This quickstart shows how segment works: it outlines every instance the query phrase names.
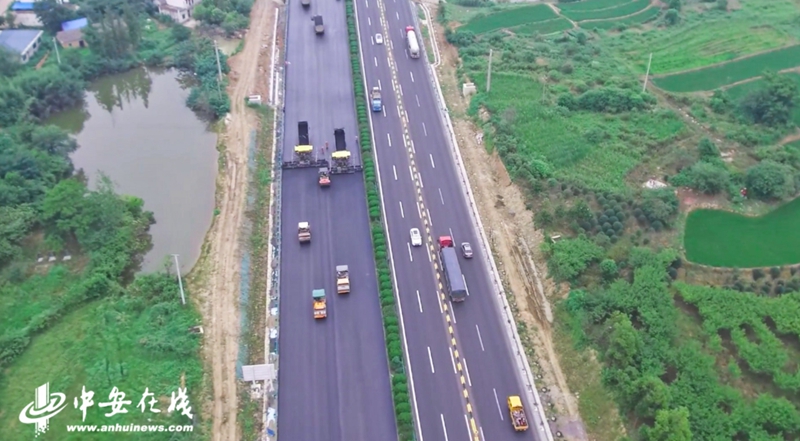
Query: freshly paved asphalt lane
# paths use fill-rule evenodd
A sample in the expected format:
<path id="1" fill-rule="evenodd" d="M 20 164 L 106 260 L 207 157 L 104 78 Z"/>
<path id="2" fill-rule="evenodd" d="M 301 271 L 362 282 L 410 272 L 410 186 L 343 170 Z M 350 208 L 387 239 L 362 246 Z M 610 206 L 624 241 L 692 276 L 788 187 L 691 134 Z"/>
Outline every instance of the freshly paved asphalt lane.
<path id="1" fill-rule="evenodd" d="M 405 27 L 414 24 L 413 13 L 409 3 L 402 0 L 384 0 L 389 31 L 384 37 L 386 45 L 373 46 L 372 35 L 381 31 L 376 22 L 379 16 L 373 0 L 357 0 L 368 82 L 381 80 L 387 105 L 386 118 L 375 117 L 375 139 L 381 141 L 387 132 L 400 131 L 400 122 L 394 102 L 389 106 L 389 99 L 395 99 L 389 81 L 390 71 L 384 50 L 392 50 L 397 67 L 403 102 L 409 119 L 411 137 L 414 143 L 417 168 L 420 173 L 433 236 L 452 235 L 457 243 L 469 241 L 472 245 L 477 257 L 471 260 L 461 259 L 461 265 L 470 294 L 467 301 L 454 307 L 460 349 L 467 365 L 472 389 L 471 398 L 481 430 L 486 439 L 495 440 L 540 438 L 539 427 L 532 423 L 533 403 L 525 403 L 532 429 L 524 433 L 516 433 L 511 426 L 504 401 L 508 395 L 521 395 L 525 401 L 525 391 L 520 381 L 511 346 L 507 339 L 498 307 L 490 296 L 494 295 L 487 268 L 480 254 L 486 253 L 478 239 L 452 158 L 427 68 L 425 53 L 418 59 L 411 59 L 406 51 Z M 377 150 L 381 163 L 381 177 L 388 206 L 413 184 L 397 182 L 385 172 L 388 163 L 408 164 L 405 149 L 401 145 L 383 149 Z M 428 326 L 407 324 L 409 347 L 426 345 L 438 338 Z M 405 255 L 392 244 L 398 279 L 415 279 L 418 271 L 402 263 Z M 433 384 L 417 380 L 418 400 L 421 406 Z M 405 225 L 402 216 L 387 209 L 390 226 Z M 436 322 L 439 318 L 427 315 L 422 321 Z M 425 369 L 413 365 L 415 374 Z M 423 427 L 423 437 L 429 437 Z M 449 403 L 451 409 L 457 404 Z"/>
<path id="2" fill-rule="evenodd" d="M 397 437 L 374 263 L 362 173 L 334 176 L 330 188 L 320 188 L 317 183 L 317 169 L 284 170 L 282 177 L 280 330 L 279 341 L 280 355 L 278 429 L 283 441 L 322 441 L 389 440 Z M 311 10 L 303 10 L 297 0 L 289 2 L 285 107 L 285 134 L 282 147 L 285 158 L 290 158 L 297 143 L 297 121 L 308 121 L 311 140 L 316 147 L 328 141 L 333 152 L 333 129 L 344 126 L 349 150 L 355 153 L 355 116 L 343 2 L 312 0 Z M 325 288 L 328 305 L 328 318 L 317 320 L 313 318 L 311 292 L 320 288 Z M 336 294 L 335 265 L 348 264 L 350 271 L 351 293 Z M 297 222 L 310 222 L 312 242 L 301 246 L 297 238 Z M 325 35 L 319 37 L 314 34 L 311 18 L 316 13 L 324 17 Z"/>
<path id="3" fill-rule="evenodd" d="M 403 324 L 407 338 L 407 354 L 411 365 L 418 418 L 423 440 L 468 440 L 469 434 L 463 401 L 442 313 L 436 291 L 436 279 L 426 247 L 410 247 L 409 229 L 417 227 L 424 232 L 424 226 L 416 203 L 417 199 L 398 117 L 397 101 L 392 91 L 391 78 L 386 59 L 386 46 L 373 44 L 372 36 L 378 32 L 379 16 L 374 6 L 359 5 L 358 14 L 365 68 L 369 87 L 378 86 L 382 89 L 383 111 L 371 113 L 375 133 L 374 144 L 379 156 L 379 169 L 383 187 L 385 207 L 391 244 L 403 317 Z"/>

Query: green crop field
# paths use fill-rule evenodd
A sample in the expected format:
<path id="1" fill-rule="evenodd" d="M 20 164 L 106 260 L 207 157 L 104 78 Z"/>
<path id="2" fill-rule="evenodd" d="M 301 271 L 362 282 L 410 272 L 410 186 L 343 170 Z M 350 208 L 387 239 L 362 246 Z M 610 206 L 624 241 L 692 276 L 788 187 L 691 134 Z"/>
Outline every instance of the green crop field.
<path id="1" fill-rule="evenodd" d="M 690 261 L 718 267 L 755 267 L 776 266 L 800 262 L 800 236 L 797 232 L 797 227 L 800 223 L 800 198 L 790 202 L 761 217 L 749 217 L 725 211 L 701 209 L 690 213 L 686 222 L 684 242 L 687 257 Z"/>
<path id="2" fill-rule="evenodd" d="M 654 78 L 653 82 L 662 89 L 672 92 L 689 92 L 711 90 L 736 82 L 761 75 L 764 70 L 770 69 L 776 71 L 793 67 L 800 65 L 800 44 L 790 47 L 761 54 L 723 64 L 689 72 L 677 74 L 659 78 Z"/>
<path id="3" fill-rule="evenodd" d="M 516 33 L 525 35 L 537 33 L 542 34 L 549 34 L 570 29 L 573 27 L 571 22 L 564 18 L 557 18 L 557 19 L 534 23 L 531 23 L 513 28 L 512 31 Z"/>
<path id="4" fill-rule="evenodd" d="M 632 26 L 645 23 L 656 18 L 662 11 L 656 7 L 651 7 L 634 15 L 621 19 L 617 19 L 583 22 L 579 23 L 580 26 L 589 29 L 598 29 L 607 30 L 616 28 L 620 26 Z"/>
<path id="5" fill-rule="evenodd" d="M 557 178 L 581 182 L 589 188 L 607 191 L 625 189 L 627 174 L 652 151 L 652 146 L 667 142 L 681 132 L 683 124 L 679 118 L 646 112 L 631 114 L 625 119 L 608 119 L 603 114 L 576 112 L 565 118 L 554 117 L 541 103 L 542 85 L 527 75 L 495 72 L 492 77 L 492 88 L 486 102 L 486 107 L 494 118 L 504 118 L 513 114 L 513 129 L 516 139 L 523 140 L 517 151 L 526 152 L 525 158 L 543 158 L 552 165 Z M 587 133 L 596 133 L 605 140 L 598 142 L 587 142 Z M 482 80 L 476 78 L 476 85 L 483 88 Z"/>
<path id="6" fill-rule="evenodd" d="M 586 1 L 562 3 L 558 3 L 557 6 L 562 12 L 568 11 L 572 12 L 579 11 L 587 11 L 611 8 L 630 2 L 632 0 L 590 0 Z"/>
<path id="7" fill-rule="evenodd" d="M 562 11 L 563 15 L 575 21 L 614 18 L 634 14 L 645 9 L 650 4 L 650 0 L 634 0 L 634 1 L 610 8 L 600 10 L 578 11 Z"/>
<path id="8" fill-rule="evenodd" d="M 725 90 L 732 100 L 737 101 L 739 100 L 749 93 L 764 86 L 764 79 L 760 79 L 733 86 Z M 790 78 L 800 87 L 800 74 L 793 72 L 789 72 L 781 75 Z M 792 120 L 796 125 L 800 126 L 800 108 L 794 107 L 792 114 Z"/>
<path id="9" fill-rule="evenodd" d="M 509 9 L 486 16 L 475 18 L 459 29 L 473 32 L 479 34 L 505 28 L 511 28 L 516 26 L 558 18 L 556 14 L 546 5 L 534 5 Z"/>

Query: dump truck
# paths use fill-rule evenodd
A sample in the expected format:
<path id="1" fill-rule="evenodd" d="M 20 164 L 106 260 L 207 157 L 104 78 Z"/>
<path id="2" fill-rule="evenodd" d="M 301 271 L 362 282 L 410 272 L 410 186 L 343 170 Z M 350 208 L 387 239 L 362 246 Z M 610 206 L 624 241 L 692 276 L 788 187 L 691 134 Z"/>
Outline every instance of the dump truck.
<path id="1" fill-rule="evenodd" d="M 318 182 L 321 187 L 328 187 L 330 186 L 330 182 L 329 171 L 327 167 L 322 167 L 318 169 L 318 174 L 319 178 Z"/>
<path id="2" fill-rule="evenodd" d="M 350 292 L 349 269 L 347 265 L 336 265 L 337 291 L 338 294 L 345 294 Z"/>
<path id="3" fill-rule="evenodd" d="M 307 145 L 311 145 L 310 141 L 308 129 L 308 121 L 299 121 L 298 124 L 298 145 L 304 146 Z"/>
<path id="4" fill-rule="evenodd" d="M 308 222 L 298 222 L 298 236 L 300 244 L 312 241 L 311 240 L 311 235 L 310 226 Z"/>
<path id="5" fill-rule="evenodd" d="M 316 34 L 320 35 L 324 33 L 324 28 L 323 19 L 321 15 L 317 15 L 313 17 L 314 25 L 314 29 Z"/>
<path id="6" fill-rule="evenodd" d="M 441 236 L 439 239 L 439 252 L 443 268 L 445 283 L 449 293 L 449 296 L 452 302 L 461 302 L 465 300 L 467 296 L 467 290 L 464 278 L 460 269 L 458 258 L 458 254 L 454 246 L 453 239 L 449 236 Z"/>
<path id="7" fill-rule="evenodd" d="M 315 319 L 327 318 L 327 310 L 325 294 L 325 289 L 316 289 L 312 291 L 313 303 L 313 314 Z"/>
<path id="8" fill-rule="evenodd" d="M 335 148 L 336 152 L 346 150 L 345 132 L 343 128 L 337 128 L 334 130 Z"/>
<path id="9" fill-rule="evenodd" d="M 510 418 L 513 426 L 516 431 L 523 431 L 527 430 L 529 426 L 527 418 L 521 398 L 518 396 L 509 396 L 507 401 L 509 410 Z"/>
<path id="10" fill-rule="evenodd" d="M 420 48 L 417 40 L 417 36 L 415 30 L 413 26 L 407 26 L 406 29 L 407 42 L 408 42 L 409 55 L 413 58 L 419 58 L 420 54 Z"/>
<path id="11" fill-rule="evenodd" d="M 373 112 L 382 112 L 382 105 L 381 92 L 379 88 L 376 86 L 372 88 L 371 97 L 371 106 Z"/>
<path id="12" fill-rule="evenodd" d="M 303 8 L 308 8 L 310 5 L 310 0 L 301 0 L 301 4 Z"/>

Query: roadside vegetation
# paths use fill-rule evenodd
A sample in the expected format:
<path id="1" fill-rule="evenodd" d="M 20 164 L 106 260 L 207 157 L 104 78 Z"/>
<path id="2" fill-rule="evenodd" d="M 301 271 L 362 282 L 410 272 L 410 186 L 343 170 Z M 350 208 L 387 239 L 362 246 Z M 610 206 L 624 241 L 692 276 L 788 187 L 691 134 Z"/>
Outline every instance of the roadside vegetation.
<path id="1" fill-rule="evenodd" d="M 558 304 L 559 339 L 568 335 L 572 348 L 562 348 L 562 356 L 598 358 L 604 369 L 592 376 L 575 360 L 564 360 L 590 439 L 620 439 L 616 428 L 623 426 L 629 440 L 744 439 L 795 439 L 800 437 L 800 403 L 795 386 L 800 334 L 789 318 L 800 308 L 800 280 L 793 228 L 800 220 L 796 201 L 800 171 L 797 135 L 798 75 L 782 71 L 800 66 L 792 21 L 799 11 L 790 1 L 728 1 L 671 0 L 656 4 L 634 0 L 590 0 L 556 3 L 552 16 L 538 6 L 494 5 L 484 1 L 458 0 L 439 5 L 439 17 L 448 41 L 459 49 L 459 80 L 476 84 L 469 111 L 489 151 L 498 153 L 515 183 L 526 193 L 534 224 L 550 238 L 543 247 L 549 274 L 569 294 Z M 493 50 L 491 91 L 485 92 L 489 50 Z M 652 83 L 642 89 L 650 51 Z M 571 18 L 577 26 L 542 25 Z M 612 412 L 603 400 L 615 399 L 618 412 Z"/>
<path id="2" fill-rule="evenodd" d="M 175 277 L 166 273 L 137 275 L 142 258 L 151 246 L 148 230 L 154 219 L 140 198 L 116 194 L 110 179 L 103 177 L 94 190 L 87 187 L 86 176 L 76 175 L 69 155 L 78 148 L 75 140 L 62 130 L 43 121 L 58 112 L 81 105 L 88 82 L 140 66 L 177 68 L 192 75 L 187 105 L 210 119 L 227 113 L 230 104 L 221 83 L 218 90 L 216 60 L 212 42 L 156 13 L 152 1 L 92 0 L 72 1 L 80 6 L 80 14 L 51 0 L 43 0 L 37 10 L 48 42 L 64 21 L 86 16 L 96 26 L 84 28 L 88 48 L 60 50 L 60 64 L 46 43 L 27 65 L 18 65 L 7 52 L 0 51 L 0 212 L 0 316 L 0 397 L 0 423 L 8 440 L 30 437 L 34 427 L 19 423 L 18 414 L 31 400 L 33 389 L 48 381 L 52 391 L 66 393 L 69 403 L 84 387 L 95 392 L 94 403 L 106 401 L 113 386 L 126 393 L 133 411 L 110 418 L 101 416 L 108 411 L 94 406 L 87 411 L 86 424 L 196 424 L 195 433 L 169 434 L 171 440 L 204 439 L 198 416 L 202 409 L 202 365 L 199 355 L 201 319 L 191 302 L 183 306 Z M 65 424 L 81 423 L 80 415 L 66 410 L 50 421 L 50 429 L 41 439 L 96 439 L 91 436 L 66 434 Z M 166 410 L 170 395 L 185 386 L 190 394 L 194 420 Z M 143 415 L 134 407 L 147 387 L 155 396 L 162 413 Z M 166 439 L 162 434 L 152 433 L 140 439 Z M 223 69 L 227 72 L 224 54 L 219 54 Z"/>
<path id="3" fill-rule="evenodd" d="M 356 107 L 356 114 L 359 132 L 359 142 L 362 152 L 363 168 L 372 240 L 374 248 L 380 301 L 390 372 L 392 394 L 399 441 L 411 441 L 416 438 L 405 366 L 403 347 L 401 342 L 400 327 L 391 272 L 389 265 L 385 225 L 382 217 L 381 202 L 375 172 L 375 163 L 373 159 L 373 147 L 368 116 L 367 100 L 359 52 L 359 45 L 353 0 L 345 0 L 351 64 Z"/>

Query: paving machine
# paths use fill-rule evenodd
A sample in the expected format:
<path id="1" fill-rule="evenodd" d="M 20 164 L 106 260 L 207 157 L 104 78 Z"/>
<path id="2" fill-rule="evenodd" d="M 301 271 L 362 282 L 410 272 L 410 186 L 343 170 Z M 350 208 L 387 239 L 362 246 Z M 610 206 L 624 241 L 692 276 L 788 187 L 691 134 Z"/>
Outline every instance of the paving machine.
<path id="1" fill-rule="evenodd" d="M 325 289 L 316 289 L 312 291 L 313 305 L 313 314 L 315 319 L 321 319 L 327 317 L 327 310 L 325 294 Z"/>

